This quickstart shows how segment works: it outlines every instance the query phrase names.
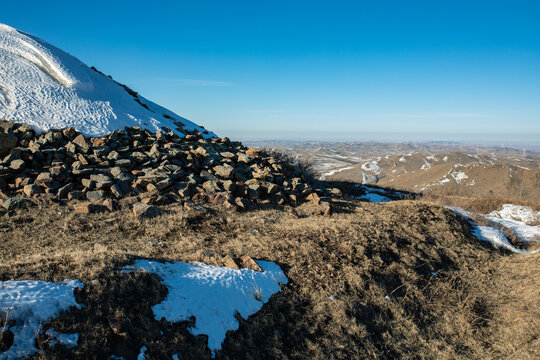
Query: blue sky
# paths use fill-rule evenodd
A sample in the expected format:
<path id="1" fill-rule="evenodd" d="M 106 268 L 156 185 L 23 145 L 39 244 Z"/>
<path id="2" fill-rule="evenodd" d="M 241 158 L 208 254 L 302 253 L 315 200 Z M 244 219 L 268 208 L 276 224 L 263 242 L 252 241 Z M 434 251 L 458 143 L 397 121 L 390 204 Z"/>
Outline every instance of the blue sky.
<path id="1" fill-rule="evenodd" d="M 41 38 L 134 88 L 144 96 L 224 136 L 241 139 L 410 140 L 442 140 L 485 141 L 497 143 L 540 142 L 540 1 L 384 1 L 141 1 L 20 1 L 1 4 L 0 21 Z"/>

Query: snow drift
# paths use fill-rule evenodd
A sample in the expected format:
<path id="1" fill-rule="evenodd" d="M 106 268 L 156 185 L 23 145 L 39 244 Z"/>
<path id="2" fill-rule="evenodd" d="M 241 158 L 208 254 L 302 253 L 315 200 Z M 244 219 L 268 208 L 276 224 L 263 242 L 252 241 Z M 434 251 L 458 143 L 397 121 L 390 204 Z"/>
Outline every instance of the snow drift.
<path id="1" fill-rule="evenodd" d="M 83 134 L 89 136 L 102 136 L 114 130 L 122 129 L 127 126 L 139 126 L 155 132 L 164 126 L 174 130 L 180 127 L 187 131 L 198 130 L 206 137 L 215 136 L 192 122 L 142 97 L 133 91 L 83 63 L 74 57 L 40 39 L 0 23 L 0 119 L 4 119 L 28 124 L 36 131 L 41 132 L 56 128 L 74 127 Z"/>

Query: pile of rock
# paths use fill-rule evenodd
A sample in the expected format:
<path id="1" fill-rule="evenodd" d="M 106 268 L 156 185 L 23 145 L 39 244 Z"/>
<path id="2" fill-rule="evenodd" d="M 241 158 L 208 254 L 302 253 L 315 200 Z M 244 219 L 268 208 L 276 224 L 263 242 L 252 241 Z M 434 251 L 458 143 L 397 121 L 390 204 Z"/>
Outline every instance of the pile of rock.
<path id="1" fill-rule="evenodd" d="M 47 198 L 61 200 L 83 200 L 93 204 L 100 204 L 107 199 L 122 200 L 126 202 L 148 204 L 181 201 L 219 203 L 233 210 L 244 210 L 267 206 L 297 205 L 305 201 L 317 203 L 328 200 L 324 196 L 326 192 L 314 178 L 297 166 L 225 138 L 204 139 L 199 132 L 186 133 L 183 137 L 168 129 L 155 133 L 136 127 L 115 131 L 104 137 L 88 138 L 71 128 L 49 131 L 38 136 L 28 125 L 0 120 L 0 184 L 1 196 L 8 198 L 18 195 L 35 198 Z"/>

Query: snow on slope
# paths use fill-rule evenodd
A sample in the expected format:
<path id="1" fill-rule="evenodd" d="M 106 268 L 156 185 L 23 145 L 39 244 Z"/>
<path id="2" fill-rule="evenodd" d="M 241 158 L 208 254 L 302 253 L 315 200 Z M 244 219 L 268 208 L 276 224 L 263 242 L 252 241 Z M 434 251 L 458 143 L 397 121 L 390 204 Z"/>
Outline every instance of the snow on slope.
<path id="1" fill-rule="evenodd" d="M 522 241 L 526 243 L 535 242 L 540 238 L 540 226 L 528 225 L 524 222 L 516 220 L 514 216 L 526 216 L 530 214 L 534 215 L 534 211 L 527 207 L 509 204 L 505 204 L 500 212 L 493 212 L 483 217 L 493 223 L 487 226 L 482 226 L 475 223 L 471 217 L 471 213 L 463 209 L 457 208 L 449 208 L 466 219 L 467 219 L 472 226 L 472 233 L 479 239 L 490 242 L 497 247 L 504 248 L 516 253 L 537 253 L 539 250 L 528 251 L 514 247 L 507 238 L 505 234 L 499 229 L 492 225 L 498 224 L 513 231 L 514 234 Z M 512 215 L 514 218 L 509 219 Z"/>
<path id="2" fill-rule="evenodd" d="M 210 132 L 204 135 L 204 129 L 172 112 L 138 95 L 129 93 L 123 86 L 104 75 L 90 68 L 74 57 L 40 39 L 19 31 L 4 24 L 0 24 L 0 119 L 26 123 L 39 132 L 54 128 L 74 127 L 87 136 L 99 136 L 104 135 L 116 129 L 122 129 L 127 126 L 140 126 L 155 132 L 164 126 L 174 130 L 178 127 L 174 122 L 179 121 L 187 131 L 198 130 L 206 137 L 215 136 Z"/>

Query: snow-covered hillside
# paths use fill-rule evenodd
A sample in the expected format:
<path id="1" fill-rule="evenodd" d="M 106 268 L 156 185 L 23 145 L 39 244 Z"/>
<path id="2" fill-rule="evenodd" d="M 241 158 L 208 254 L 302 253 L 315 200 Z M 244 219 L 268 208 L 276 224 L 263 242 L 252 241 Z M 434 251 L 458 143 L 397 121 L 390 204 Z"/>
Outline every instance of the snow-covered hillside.
<path id="1" fill-rule="evenodd" d="M 174 130 L 181 128 L 188 131 L 196 129 L 208 137 L 215 136 L 197 125 L 146 99 L 101 73 L 89 67 L 74 57 L 40 39 L 17 30 L 6 25 L 0 24 L 0 119 L 26 123 L 39 132 L 54 128 L 74 127 L 87 136 L 100 136 L 116 129 L 122 129 L 127 126 L 139 126 L 155 131 L 164 126 Z"/>

